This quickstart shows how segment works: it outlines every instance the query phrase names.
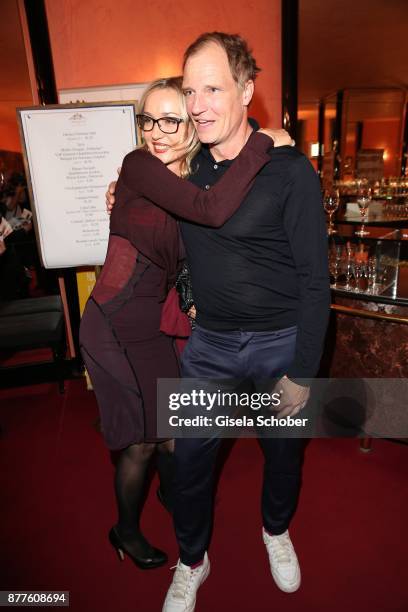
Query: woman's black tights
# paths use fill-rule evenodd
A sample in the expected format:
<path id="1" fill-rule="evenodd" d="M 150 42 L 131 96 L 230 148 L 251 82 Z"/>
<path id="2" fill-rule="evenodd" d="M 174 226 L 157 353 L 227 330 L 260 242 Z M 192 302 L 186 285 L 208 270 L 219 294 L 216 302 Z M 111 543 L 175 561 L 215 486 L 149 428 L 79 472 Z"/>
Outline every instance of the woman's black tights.
<path id="1" fill-rule="evenodd" d="M 148 544 L 141 533 L 139 524 L 145 493 L 145 485 L 148 466 L 156 449 L 158 454 L 157 463 L 160 480 L 160 490 L 164 496 L 171 496 L 173 473 L 173 456 L 174 442 L 170 440 L 159 444 L 152 444 L 148 443 L 134 444 L 121 451 L 117 462 L 115 476 L 115 489 L 118 511 L 118 522 L 116 526 L 116 530 L 120 538 L 127 543 L 127 549 L 131 548 L 131 552 L 137 556 L 146 556 Z"/>

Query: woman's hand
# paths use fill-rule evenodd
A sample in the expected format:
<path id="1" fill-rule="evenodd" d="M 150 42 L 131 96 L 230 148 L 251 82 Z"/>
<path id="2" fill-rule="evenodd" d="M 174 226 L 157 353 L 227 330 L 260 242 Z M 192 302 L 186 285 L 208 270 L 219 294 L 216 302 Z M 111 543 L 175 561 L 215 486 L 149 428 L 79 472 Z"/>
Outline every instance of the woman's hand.
<path id="1" fill-rule="evenodd" d="M 272 139 L 274 143 L 274 147 L 278 147 L 287 145 L 294 146 L 295 142 L 291 137 L 287 131 L 283 129 L 278 129 L 262 128 L 257 131 L 265 134 Z"/>
<path id="2" fill-rule="evenodd" d="M 115 203 L 115 193 L 117 181 L 113 181 L 108 185 L 108 190 L 105 194 L 105 198 L 106 210 L 107 214 L 111 214 L 113 207 Z"/>
<path id="3" fill-rule="evenodd" d="M 187 315 L 189 318 L 194 320 L 196 317 L 196 310 L 195 306 L 191 306 L 187 313 Z"/>
<path id="4" fill-rule="evenodd" d="M 115 194 L 117 181 L 113 181 L 109 184 L 107 192 L 105 193 L 105 197 L 106 211 L 108 215 L 110 215 L 112 211 L 113 207 L 115 203 Z M 120 166 L 117 170 L 119 176 L 121 168 Z"/>

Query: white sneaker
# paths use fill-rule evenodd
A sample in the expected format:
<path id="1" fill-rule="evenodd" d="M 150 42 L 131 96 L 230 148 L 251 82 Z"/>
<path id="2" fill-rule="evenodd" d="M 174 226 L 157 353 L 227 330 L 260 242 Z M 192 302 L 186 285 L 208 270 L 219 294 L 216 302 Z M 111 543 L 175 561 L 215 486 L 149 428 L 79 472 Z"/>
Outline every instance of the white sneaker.
<path id="1" fill-rule="evenodd" d="M 175 567 L 175 571 L 172 582 L 167 593 L 162 610 L 162 612 L 194 612 L 196 600 L 196 594 L 198 589 L 208 576 L 210 571 L 210 563 L 206 552 L 202 564 L 194 569 L 184 564 L 179 560 Z"/>
<path id="2" fill-rule="evenodd" d="M 288 593 L 296 591 L 299 587 L 301 582 L 301 575 L 298 560 L 287 529 L 283 534 L 272 536 L 267 533 L 263 527 L 263 539 L 268 553 L 271 571 L 274 581 L 281 590 Z"/>

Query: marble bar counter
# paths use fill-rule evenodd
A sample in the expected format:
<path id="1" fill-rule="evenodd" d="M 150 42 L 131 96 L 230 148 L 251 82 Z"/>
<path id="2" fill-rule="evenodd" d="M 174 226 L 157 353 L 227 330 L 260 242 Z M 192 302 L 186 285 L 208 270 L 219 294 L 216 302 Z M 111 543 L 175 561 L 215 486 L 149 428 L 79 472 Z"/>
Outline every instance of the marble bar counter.
<path id="1" fill-rule="evenodd" d="M 350 378 L 368 377 L 385 378 L 408 378 L 408 305 L 392 304 L 372 300 L 367 300 L 350 297 L 342 297 L 338 292 L 333 292 L 332 313 L 329 329 L 327 350 L 329 359 L 329 373 L 331 377 Z"/>
<path id="2" fill-rule="evenodd" d="M 343 382 L 344 398 L 348 397 L 357 384 L 364 388 L 370 387 L 375 389 L 374 394 L 365 394 L 365 400 L 357 406 L 345 399 L 340 410 L 343 420 L 349 421 L 348 429 L 355 432 L 355 419 L 358 415 L 360 444 L 361 450 L 368 451 L 371 447 L 371 439 L 376 437 L 396 439 L 400 441 L 408 442 L 407 388 L 406 383 L 408 379 L 408 300 L 383 301 L 380 296 L 347 295 L 343 291 L 332 290 L 332 301 L 330 321 L 323 360 L 323 375 L 336 379 L 354 379 Z M 404 274 L 405 280 L 408 280 L 408 274 Z"/>
<path id="3" fill-rule="evenodd" d="M 329 238 L 336 246 L 354 243 L 358 250 L 364 242 L 364 247 L 372 254 L 377 253 L 377 260 L 384 260 L 392 263 L 393 276 L 392 281 L 377 288 L 364 286 L 359 290 L 353 283 L 347 283 L 344 276 L 340 275 L 336 283 L 332 283 L 332 310 L 323 363 L 325 375 L 342 378 L 408 378 L 408 261 L 406 257 L 406 248 L 408 244 L 408 235 L 403 237 L 404 230 L 400 228 L 392 231 L 388 228 L 369 227 L 370 235 L 362 240 L 354 236 L 351 226 L 338 225 L 338 236 Z"/>

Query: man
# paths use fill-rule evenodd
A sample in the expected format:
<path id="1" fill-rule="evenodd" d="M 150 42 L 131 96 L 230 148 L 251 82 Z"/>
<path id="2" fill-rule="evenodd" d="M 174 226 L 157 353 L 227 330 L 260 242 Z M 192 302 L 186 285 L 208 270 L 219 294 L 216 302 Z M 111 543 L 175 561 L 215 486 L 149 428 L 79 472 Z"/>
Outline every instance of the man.
<path id="1" fill-rule="evenodd" d="M 329 286 L 327 264 L 327 240 L 318 179 L 306 157 L 289 146 L 271 150 L 271 160 L 259 174 L 253 187 L 238 211 L 222 228 L 214 229 L 183 222 L 181 227 L 191 274 L 197 317 L 197 326 L 183 354 L 182 375 L 189 378 L 248 378 L 254 381 L 279 378 L 277 387 L 281 394 L 280 416 L 296 415 L 310 396 L 308 387 L 297 383 L 297 379 L 314 377 L 318 369 L 329 313 Z M 219 179 L 242 148 L 252 131 L 248 118 L 248 108 L 254 92 L 254 81 L 259 69 L 244 40 L 238 36 L 215 32 L 200 36 L 185 52 L 183 87 L 189 112 L 203 146 L 197 157 L 197 169 L 189 180 L 207 190 Z M 162 612 L 190 612 L 194 611 L 197 590 L 209 573 L 210 567 L 207 552 L 210 536 L 213 502 L 213 470 L 220 439 L 176 439 L 176 472 L 174 522 L 180 549 L 180 557 Z M 300 586 L 300 569 L 288 532 L 289 522 L 295 510 L 299 494 L 303 445 L 300 439 L 264 439 L 259 440 L 265 456 L 264 479 L 262 496 L 263 538 L 269 557 L 273 577 L 280 590 L 294 592 Z"/>

